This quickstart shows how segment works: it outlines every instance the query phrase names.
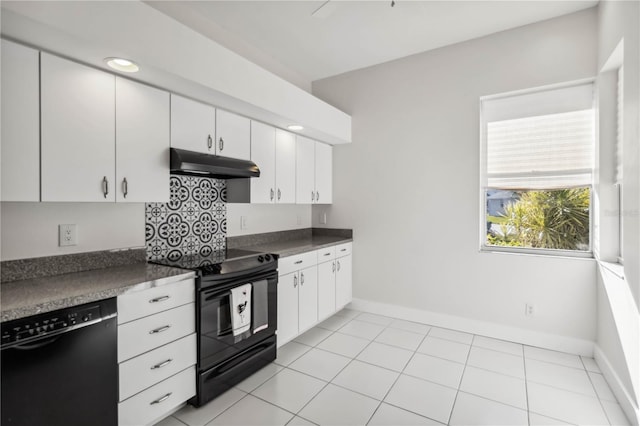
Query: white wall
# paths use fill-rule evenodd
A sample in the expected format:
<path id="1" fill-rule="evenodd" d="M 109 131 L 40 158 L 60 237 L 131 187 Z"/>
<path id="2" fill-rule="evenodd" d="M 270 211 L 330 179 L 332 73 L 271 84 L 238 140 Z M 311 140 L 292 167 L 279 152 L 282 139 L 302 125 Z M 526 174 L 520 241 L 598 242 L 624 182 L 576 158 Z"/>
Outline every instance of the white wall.
<path id="1" fill-rule="evenodd" d="M 2 202 L 0 216 L 1 249 L 0 260 L 8 260 L 124 248 L 141 247 L 145 246 L 144 223 L 144 204 L 140 203 L 123 204 L 107 203 L 16 203 Z M 58 247 L 58 224 L 77 224 L 77 246 Z"/>
<path id="2" fill-rule="evenodd" d="M 258 204 L 227 204 L 227 236 L 229 237 L 253 234 L 298 229 L 302 229 L 311 227 L 311 205 L 304 205 L 288 204 L 280 205 Z M 247 229 L 241 229 L 241 216 L 245 216 Z"/>
<path id="3" fill-rule="evenodd" d="M 595 8 L 577 13 L 314 82 L 313 93 L 352 115 L 353 144 L 334 147 L 334 205 L 313 207 L 314 226 L 322 226 L 317 222 L 320 212 L 327 211 L 328 227 L 352 227 L 354 231 L 354 297 L 514 327 L 581 340 L 587 344 L 595 339 L 596 297 L 595 265 L 593 260 L 487 253 L 480 253 L 479 186 L 479 96 L 488 95 L 596 76 L 597 17 Z M 525 302 L 534 304 L 537 312 L 532 318 L 524 315 Z"/>

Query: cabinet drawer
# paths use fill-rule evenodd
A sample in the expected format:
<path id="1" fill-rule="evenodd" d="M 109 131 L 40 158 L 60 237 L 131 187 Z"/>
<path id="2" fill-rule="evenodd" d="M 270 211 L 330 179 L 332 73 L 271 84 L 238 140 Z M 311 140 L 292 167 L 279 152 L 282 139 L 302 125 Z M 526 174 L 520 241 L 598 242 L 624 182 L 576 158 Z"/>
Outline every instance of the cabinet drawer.
<path id="1" fill-rule="evenodd" d="M 164 417 L 173 410 L 186 401 L 195 395 L 195 367 L 189 367 L 189 368 L 165 380 L 119 404 L 118 409 L 119 426 L 139 426 L 151 424 Z"/>
<path id="2" fill-rule="evenodd" d="M 122 324 L 136 319 L 151 315 L 195 301 L 194 279 L 193 278 L 129 294 L 122 295 L 117 298 L 118 320 L 118 324 Z"/>
<path id="3" fill-rule="evenodd" d="M 332 247 L 328 247 L 321 249 L 317 250 L 317 263 L 321 263 L 332 260 L 335 258 L 336 252 L 336 247 L 334 246 L 330 246 Z"/>
<path id="4" fill-rule="evenodd" d="M 127 360 L 155 348 L 176 340 L 189 334 L 194 333 L 195 329 L 195 303 L 185 305 L 118 326 L 118 363 Z"/>
<path id="5" fill-rule="evenodd" d="M 307 267 L 312 266 L 317 264 L 317 252 L 315 251 L 299 254 L 278 259 L 278 270 L 280 275 L 284 275 L 297 270 L 303 269 Z"/>
<path id="6" fill-rule="evenodd" d="M 131 359 L 119 365 L 119 386 L 120 402 L 155 384 L 162 381 L 196 363 L 196 334 L 191 334 L 172 343 L 162 346 L 147 353 Z"/>
<path id="7" fill-rule="evenodd" d="M 349 255 L 352 253 L 352 242 L 347 242 L 349 243 L 345 243 L 335 246 L 336 254 L 336 258 L 344 256 Z"/>

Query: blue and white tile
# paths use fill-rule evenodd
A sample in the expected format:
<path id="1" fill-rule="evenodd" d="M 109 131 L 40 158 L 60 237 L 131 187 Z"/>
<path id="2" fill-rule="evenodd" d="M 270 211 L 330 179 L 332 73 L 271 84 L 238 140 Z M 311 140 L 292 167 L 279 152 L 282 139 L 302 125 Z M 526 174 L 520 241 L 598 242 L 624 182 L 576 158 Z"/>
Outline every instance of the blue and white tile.
<path id="1" fill-rule="evenodd" d="M 300 411 L 299 415 L 320 425 L 366 425 L 380 403 L 376 400 L 368 397 L 334 385 L 329 384 L 308 404 Z"/>

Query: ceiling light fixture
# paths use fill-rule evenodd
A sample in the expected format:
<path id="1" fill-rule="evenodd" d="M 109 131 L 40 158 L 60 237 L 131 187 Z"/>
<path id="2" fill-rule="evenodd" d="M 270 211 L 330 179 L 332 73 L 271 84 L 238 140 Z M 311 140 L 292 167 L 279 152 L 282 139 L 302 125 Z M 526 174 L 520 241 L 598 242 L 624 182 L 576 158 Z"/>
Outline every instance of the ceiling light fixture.
<path id="1" fill-rule="evenodd" d="M 139 71 L 139 66 L 134 62 L 130 60 L 122 58 L 113 57 L 109 57 L 104 59 L 104 60 L 109 67 L 118 71 L 130 73 L 134 73 Z"/>
<path id="2" fill-rule="evenodd" d="M 294 131 L 299 131 L 304 130 L 304 127 L 300 125 L 294 124 L 286 126 L 288 129 Z"/>

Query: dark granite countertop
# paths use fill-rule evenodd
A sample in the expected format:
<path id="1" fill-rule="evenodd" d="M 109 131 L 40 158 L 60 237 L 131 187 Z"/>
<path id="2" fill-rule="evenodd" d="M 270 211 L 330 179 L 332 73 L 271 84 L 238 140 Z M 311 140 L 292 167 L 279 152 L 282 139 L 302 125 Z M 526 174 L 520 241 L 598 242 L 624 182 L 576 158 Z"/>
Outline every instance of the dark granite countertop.
<path id="1" fill-rule="evenodd" d="M 285 257 L 316 250 L 327 247 L 349 242 L 353 241 L 352 238 L 348 238 L 337 236 L 314 236 L 310 237 L 278 242 L 272 242 L 242 247 L 248 250 L 264 251 L 264 252 L 277 254 L 281 257 Z"/>
<path id="2" fill-rule="evenodd" d="M 159 286 L 175 281 L 177 277 L 184 279 L 195 276 L 194 272 L 180 269 L 145 263 L 136 263 L 126 265 L 44 277 L 9 282 L 1 284 L 0 323 L 11 320 L 113 297 L 131 292 Z"/>

